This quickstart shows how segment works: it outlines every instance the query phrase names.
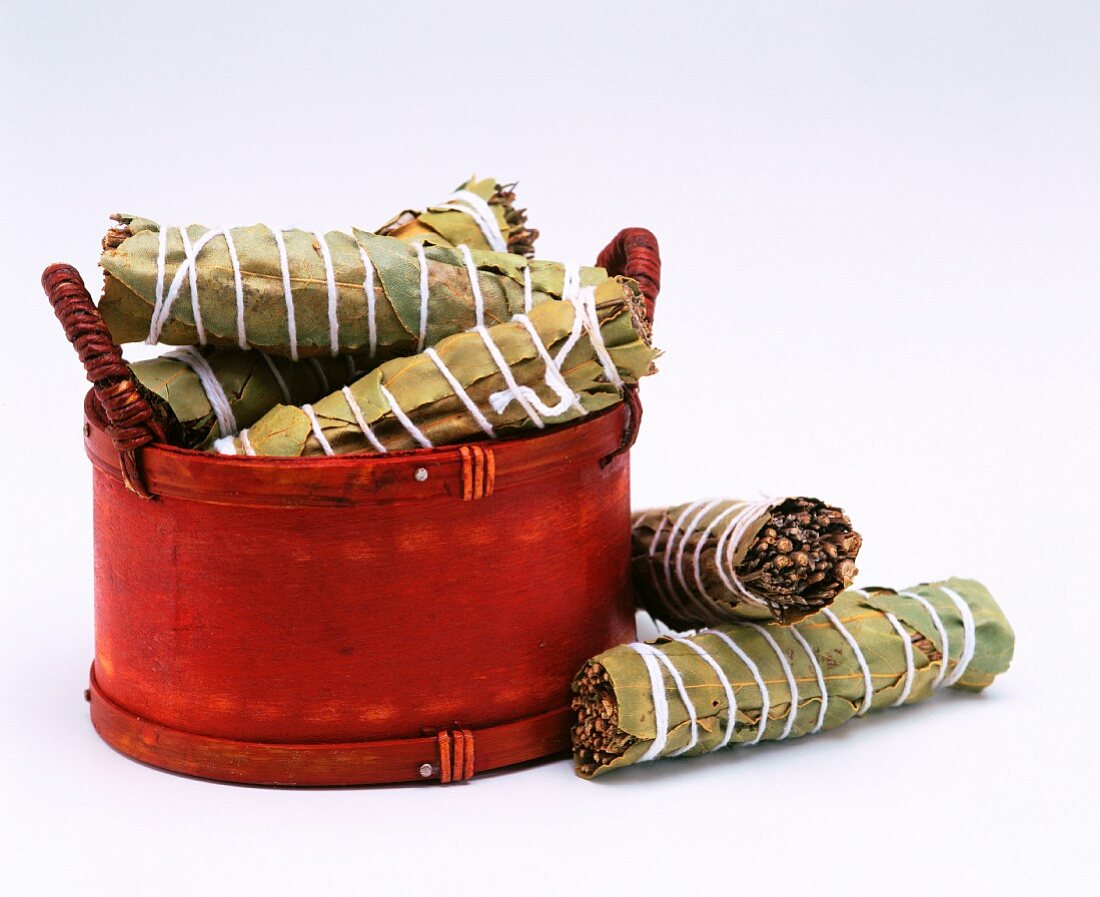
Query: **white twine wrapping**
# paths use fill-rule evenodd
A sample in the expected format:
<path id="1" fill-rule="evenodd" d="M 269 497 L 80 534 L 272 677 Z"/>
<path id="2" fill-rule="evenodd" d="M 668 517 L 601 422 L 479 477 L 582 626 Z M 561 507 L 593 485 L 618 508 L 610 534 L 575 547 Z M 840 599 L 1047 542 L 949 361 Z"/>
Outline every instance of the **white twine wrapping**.
<path id="1" fill-rule="evenodd" d="M 224 389 L 206 358 L 195 347 L 187 346 L 166 353 L 166 357 L 174 358 L 188 365 L 198 377 L 201 385 L 217 421 L 221 436 L 231 436 L 237 433 L 237 425 L 231 403 Z"/>
<path id="2" fill-rule="evenodd" d="M 496 434 L 491 424 L 478 407 L 459 381 L 443 361 L 434 348 L 429 347 L 425 353 L 433 362 L 452 389 L 456 396 L 460 399 L 482 431 L 492 438 L 496 438 Z"/>
<path id="3" fill-rule="evenodd" d="M 790 707 L 787 714 L 785 726 L 777 740 L 783 740 L 787 738 L 792 730 L 797 715 L 799 699 L 799 693 L 796 681 L 791 667 L 786 656 L 772 635 L 763 627 L 755 623 L 745 624 L 763 636 L 775 654 L 779 661 L 788 685 L 791 697 Z"/>
<path id="4" fill-rule="evenodd" d="M 739 646 L 733 638 L 720 630 L 714 629 L 706 629 L 702 633 L 715 635 L 724 642 L 737 657 L 745 664 L 759 689 L 761 696 L 761 705 L 760 716 L 755 737 L 745 744 L 749 746 L 758 744 L 764 736 L 768 721 L 771 705 L 771 701 L 767 686 L 756 664 L 748 654 Z"/>
<path id="5" fill-rule="evenodd" d="M 824 726 L 828 704 L 828 694 L 823 670 L 811 645 L 793 624 L 788 628 L 792 635 L 805 651 L 813 668 L 820 695 L 820 705 L 815 724 L 810 733 L 817 734 Z"/>
<path id="6" fill-rule="evenodd" d="M 905 703 L 910 694 L 914 679 L 915 673 L 914 657 L 912 643 L 908 634 L 898 619 L 894 614 L 886 612 L 885 616 L 895 630 L 902 641 L 905 658 L 906 670 L 903 687 L 898 697 L 891 706 L 899 706 Z"/>
<path id="7" fill-rule="evenodd" d="M 325 454 L 331 456 L 335 454 L 329 442 L 322 431 L 320 424 L 314 411 L 311 404 L 307 403 L 300 406 L 303 411 L 308 417 L 310 421 L 313 434 L 321 446 Z"/>
<path id="8" fill-rule="evenodd" d="M 667 743 L 669 716 L 669 710 L 662 672 L 656 658 L 657 652 L 653 646 L 643 642 L 637 642 L 627 645 L 640 655 L 647 670 L 654 706 L 655 738 L 638 762 L 642 763 L 651 761 L 660 757 Z"/>
<path id="9" fill-rule="evenodd" d="M 423 448 L 431 448 L 433 444 L 414 423 L 399 405 L 393 395 L 380 383 L 379 388 L 397 419 L 415 441 Z"/>
<path id="10" fill-rule="evenodd" d="M 954 603 L 961 616 L 964 631 L 962 652 L 958 662 L 953 670 L 944 681 L 944 686 L 951 686 L 958 682 L 966 670 L 974 655 L 976 647 L 976 627 L 972 611 L 963 598 L 955 590 L 942 585 L 938 588 Z"/>
<path id="11" fill-rule="evenodd" d="M 284 404 L 288 405 L 292 404 L 292 400 L 290 392 L 286 383 L 270 355 L 264 351 L 259 353 L 266 363 L 275 379 L 283 398 Z"/>
<path id="12" fill-rule="evenodd" d="M 939 670 L 933 682 L 933 688 L 942 687 L 949 665 L 949 642 L 947 633 L 941 617 L 933 605 L 923 596 L 911 591 L 903 591 L 898 594 L 914 599 L 924 607 L 928 612 L 940 638 L 941 660 Z"/>
<path id="13" fill-rule="evenodd" d="M 726 697 L 728 712 L 728 718 L 723 737 L 721 741 L 711 748 L 711 752 L 727 747 L 734 733 L 735 727 L 735 718 L 737 706 L 736 697 L 730 681 L 721 667 L 702 647 L 689 639 L 671 633 L 670 637 L 675 641 L 688 647 L 700 656 L 711 668 L 716 675 Z"/>
<path id="14" fill-rule="evenodd" d="M 284 301 L 287 313 L 288 343 L 292 360 L 298 361 L 298 354 L 295 309 L 286 245 L 282 230 L 265 225 L 272 235 L 275 242 L 279 256 L 284 295 Z"/>
<path id="15" fill-rule="evenodd" d="M 421 352 L 425 349 L 430 300 L 428 265 L 423 243 L 419 242 L 414 245 L 418 262 L 420 299 L 419 326 L 417 352 Z M 477 318 L 480 322 L 481 313 L 479 310 Z"/>
<path id="16" fill-rule="evenodd" d="M 369 354 L 372 359 L 375 355 L 377 348 L 376 295 L 374 283 L 375 271 L 372 261 L 362 246 L 357 244 L 360 257 L 364 267 L 364 274 L 363 289 L 367 303 L 368 335 Z"/>
<path id="17" fill-rule="evenodd" d="M 219 228 L 208 229 L 198 240 L 192 242 L 186 228 L 178 228 L 184 251 L 184 258 L 176 271 L 158 313 L 155 305 L 146 342 L 151 345 L 157 343 L 181 288 L 185 277 L 189 279 L 189 284 L 194 322 L 200 346 L 206 344 L 205 330 L 201 316 L 195 268 L 197 257 L 206 244 L 221 232 Z M 158 287 L 154 293 L 163 293 L 164 270 L 158 259 Z"/>
<path id="18" fill-rule="evenodd" d="M 326 235 L 315 230 L 312 234 L 317 242 L 324 266 L 327 291 L 327 306 L 331 354 L 335 357 L 339 352 L 338 291 L 336 284 L 334 267 L 330 249 L 326 239 Z"/>
<path id="19" fill-rule="evenodd" d="M 863 680 L 863 697 L 861 706 L 857 712 L 857 716 L 862 716 L 870 709 L 873 698 L 873 683 L 869 667 L 861 649 L 854 637 L 830 608 L 824 608 L 821 612 L 844 639 L 852 650 L 860 668 Z"/>
<path id="20" fill-rule="evenodd" d="M 236 320 L 238 345 L 242 350 L 250 348 L 247 341 L 244 314 L 244 303 L 243 284 L 239 260 L 231 233 L 231 228 L 227 226 L 221 228 L 226 244 L 229 255 L 234 278 L 234 282 L 236 306 Z"/>
<path id="21" fill-rule="evenodd" d="M 344 386 L 341 390 L 358 425 L 361 431 L 374 448 L 381 453 L 387 453 L 387 449 L 375 435 L 367 423 L 360 407 L 348 386 Z"/>
<path id="22" fill-rule="evenodd" d="M 481 231 L 491 249 L 496 252 L 508 252 L 507 240 L 501 232 L 490 205 L 486 200 L 471 191 L 461 190 L 455 192 L 441 204 L 432 208 L 444 208 L 463 212 L 472 218 Z"/>

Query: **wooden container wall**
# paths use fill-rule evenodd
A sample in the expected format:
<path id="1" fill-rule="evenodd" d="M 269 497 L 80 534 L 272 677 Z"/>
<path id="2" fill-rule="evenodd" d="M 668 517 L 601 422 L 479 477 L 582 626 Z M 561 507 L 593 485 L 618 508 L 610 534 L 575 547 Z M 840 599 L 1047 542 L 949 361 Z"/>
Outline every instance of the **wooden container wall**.
<path id="1" fill-rule="evenodd" d="M 94 467 L 95 649 L 89 694 L 93 724 L 106 742 L 133 758 L 178 772 L 229 781 L 290 785 L 362 784 L 417 780 L 452 781 L 568 748 L 570 680 L 585 659 L 634 636 L 633 602 L 629 589 L 630 513 L 628 448 L 641 412 L 636 399 L 581 422 L 532 438 L 369 456 L 304 459 L 228 458 L 162 445 L 127 373 L 75 271 L 55 265 L 43 276 L 47 290 L 94 383 L 85 406 L 85 447 Z M 657 291 L 656 245 L 647 231 L 624 231 L 600 258 L 611 270 L 640 273 L 651 302 Z"/>

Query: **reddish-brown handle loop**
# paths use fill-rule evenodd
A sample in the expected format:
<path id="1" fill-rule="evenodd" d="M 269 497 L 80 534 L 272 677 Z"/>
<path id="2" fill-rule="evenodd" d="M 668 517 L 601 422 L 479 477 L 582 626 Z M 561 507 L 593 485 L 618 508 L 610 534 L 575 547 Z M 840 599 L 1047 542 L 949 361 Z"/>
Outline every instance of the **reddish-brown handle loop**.
<path id="1" fill-rule="evenodd" d="M 643 228 L 627 228 L 620 231 L 598 256 L 597 265 L 607 270 L 611 276 L 623 275 L 638 281 L 645 298 L 650 321 L 653 320 L 656 300 L 660 289 L 660 274 L 661 266 L 658 242 L 653 233 Z"/>
<path id="2" fill-rule="evenodd" d="M 657 298 L 660 288 L 660 270 L 661 266 L 658 242 L 654 234 L 645 228 L 627 228 L 620 231 L 598 256 L 597 266 L 605 268 L 611 276 L 621 275 L 629 277 L 638 282 L 646 302 L 648 317 L 652 323 Z M 637 385 L 626 388 L 624 399 L 628 407 L 629 415 L 622 442 L 618 449 L 601 460 L 601 466 L 606 466 L 617 456 L 629 450 L 636 441 L 642 416 L 642 407 L 638 394 Z"/>
<path id="3" fill-rule="evenodd" d="M 163 429 L 155 419 L 153 410 L 137 388 L 130 371 L 76 269 L 67 264 L 53 264 L 42 275 L 42 285 L 69 341 L 74 345 L 108 424 L 108 432 L 119 454 L 124 479 L 130 489 L 144 498 L 152 498 L 143 480 L 137 458 L 138 449 L 151 442 L 164 440 Z"/>

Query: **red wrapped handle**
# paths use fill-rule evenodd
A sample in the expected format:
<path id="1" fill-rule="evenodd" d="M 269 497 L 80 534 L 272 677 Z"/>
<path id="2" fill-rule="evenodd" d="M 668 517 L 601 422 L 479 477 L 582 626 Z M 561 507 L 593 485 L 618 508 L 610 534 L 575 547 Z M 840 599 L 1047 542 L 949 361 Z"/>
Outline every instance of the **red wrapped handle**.
<path id="1" fill-rule="evenodd" d="M 137 455 L 138 449 L 151 442 L 164 440 L 163 429 L 156 420 L 152 408 L 138 390 L 129 369 L 76 269 L 67 264 L 53 264 L 42 274 L 42 285 L 69 341 L 74 345 L 108 425 L 107 430 L 119 454 L 126 484 L 133 491 L 144 498 L 151 498 L 141 475 Z"/>
<path id="2" fill-rule="evenodd" d="M 658 243 L 654 234 L 645 228 L 625 228 L 598 255 L 597 265 L 606 269 L 611 276 L 621 275 L 629 277 L 638 282 L 644 296 L 649 320 L 653 320 L 655 305 L 660 288 L 660 270 L 661 266 Z M 636 386 L 626 387 L 624 399 L 630 414 L 621 445 L 617 450 L 603 459 L 601 463 L 605 466 L 617 456 L 629 450 L 636 441 L 642 416 L 642 407 Z"/>
<path id="3" fill-rule="evenodd" d="M 661 264 L 657 239 L 649 230 L 642 228 L 627 228 L 620 231 L 598 256 L 597 265 L 607 270 L 612 276 L 623 275 L 638 281 L 645 298 L 650 321 L 654 318 L 655 304 L 660 288 L 660 274 Z"/>

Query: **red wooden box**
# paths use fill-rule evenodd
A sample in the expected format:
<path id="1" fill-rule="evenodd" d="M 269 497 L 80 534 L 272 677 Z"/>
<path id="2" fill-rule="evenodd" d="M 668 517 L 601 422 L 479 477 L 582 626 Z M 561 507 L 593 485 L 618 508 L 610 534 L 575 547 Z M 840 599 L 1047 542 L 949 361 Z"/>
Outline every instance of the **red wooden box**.
<path id="1" fill-rule="evenodd" d="M 94 468 L 96 650 L 89 691 L 93 724 L 106 742 L 135 759 L 191 775 L 242 782 L 291 785 L 359 784 L 419 780 L 451 781 L 564 750 L 568 745 L 570 680 L 585 659 L 634 636 L 633 602 L 629 590 L 630 517 L 628 452 L 640 412 L 636 398 L 593 418 L 531 438 L 372 456 L 307 459 L 236 459 L 166 446 L 74 269 L 52 265 L 42 281 L 94 384 L 86 403 L 85 445 Z M 655 241 L 647 231 L 623 231 L 600 257 L 600 265 L 639 278 L 652 307 L 660 275 Z"/>

